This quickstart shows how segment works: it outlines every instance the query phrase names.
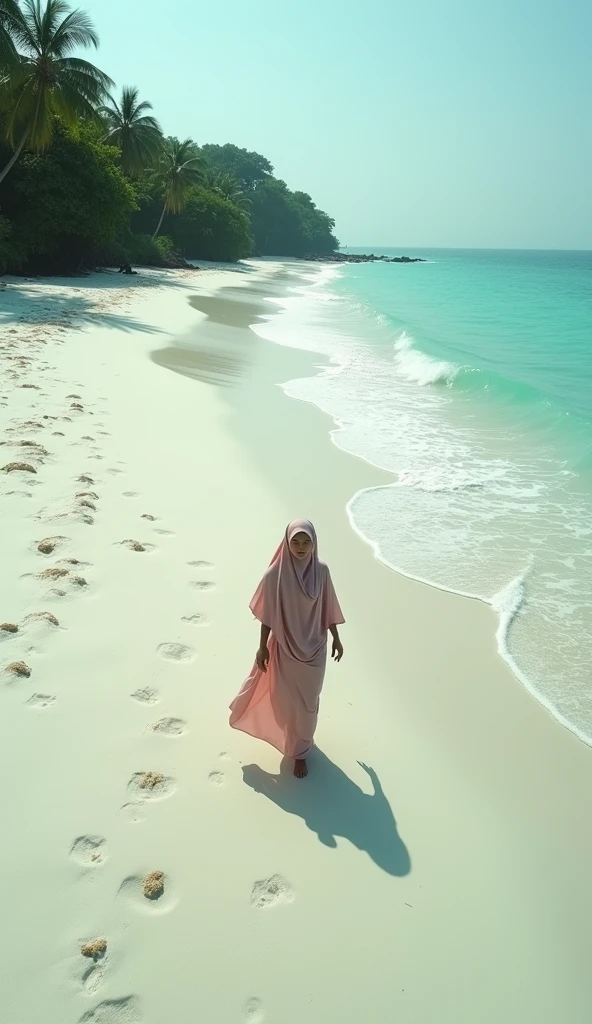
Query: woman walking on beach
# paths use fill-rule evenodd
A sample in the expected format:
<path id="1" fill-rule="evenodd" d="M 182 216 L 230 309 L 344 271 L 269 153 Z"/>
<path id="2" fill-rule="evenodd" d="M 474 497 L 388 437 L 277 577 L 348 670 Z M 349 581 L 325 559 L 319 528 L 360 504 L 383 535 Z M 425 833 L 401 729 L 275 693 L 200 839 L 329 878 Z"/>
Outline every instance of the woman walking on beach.
<path id="1" fill-rule="evenodd" d="M 316 531 L 308 520 L 296 520 L 287 527 L 285 535 L 253 597 L 249 608 L 261 623 L 260 642 L 253 669 L 231 706 L 230 725 L 275 746 L 281 753 L 295 760 L 294 774 L 299 779 L 308 774 L 306 759 L 312 748 L 327 657 L 327 632 L 332 634 L 332 658 L 339 663 L 344 653 L 337 626 L 344 621 L 328 568 L 318 557 Z"/>

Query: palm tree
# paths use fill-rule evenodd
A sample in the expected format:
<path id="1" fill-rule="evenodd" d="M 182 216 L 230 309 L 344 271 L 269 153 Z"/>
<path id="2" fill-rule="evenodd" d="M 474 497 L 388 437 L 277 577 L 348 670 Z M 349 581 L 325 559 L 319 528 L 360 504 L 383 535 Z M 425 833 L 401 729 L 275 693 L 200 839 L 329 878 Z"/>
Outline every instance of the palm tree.
<path id="1" fill-rule="evenodd" d="M 20 10 L 18 6 L 17 0 L 0 0 L 0 76 L 3 78 L 11 66 L 16 62 L 18 55 L 11 34 L 12 24 L 20 18 Z"/>
<path id="2" fill-rule="evenodd" d="M 164 199 L 163 209 L 153 237 L 156 238 L 161 228 L 165 213 L 179 214 L 184 207 L 186 192 L 190 186 L 203 180 L 204 159 L 196 144 L 189 138 L 182 142 L 174 138 L 168 138 L 165 143 L 158 173 L 162 187 Z"/>
<path id="3" fill-rule="evenodd" d="M 243 190 L 235 177 L 230 173 L 219 172 L 211 168 L 205 174 L 204 180 L 209 188 L 242 209 L 246 209 L 251 206 L 251 201 Z"/>
<path id="4" fill-rule="evenodd" d="M 121 103 L 117 103 L 113 97 L 109 97 L 110 105 L 99 107 L 99 113 L 104 117 L 108 131 L 103 141 L 117 146 L 121 152 L 121 164 L 124 171 L 131 177 L 136 176 L 153 163 L 162 149 L 164 141 L 159 123 L 153 116 L 143 113 L 153 108 L 149 102 L 138 102 L 138 89 L 124 86 L 122 90 Z"/>
<path id="5" fill-rule="evenodd" d="M 26 144 L 37 152 L 45 150 L 51 142 L 55 115 L 71 126 L 81 117 L 95 117 L 97 107 L 104 99 L 113 83 L 109 77 L 89 62 L 69 55 L 77 47 L 98 47 L 98 37 L 88 15 L 80 9 L 72 10 L 64 0 L 47 0 L 42 10 L 41 0 L 21 0 L 21 5 L 10 5 L 9 16 L 4 15 L 4 24 L 18 53 L 18 61 L 7 68 L 2 78 L 2 87 L 9 104 L 6 138 L 11 145 L 18 139 L 12 158 L 0 173 L 0 183 L 9 172 Z M 7 0 L 1 0 L 4 11 L 7 7 Z"/>

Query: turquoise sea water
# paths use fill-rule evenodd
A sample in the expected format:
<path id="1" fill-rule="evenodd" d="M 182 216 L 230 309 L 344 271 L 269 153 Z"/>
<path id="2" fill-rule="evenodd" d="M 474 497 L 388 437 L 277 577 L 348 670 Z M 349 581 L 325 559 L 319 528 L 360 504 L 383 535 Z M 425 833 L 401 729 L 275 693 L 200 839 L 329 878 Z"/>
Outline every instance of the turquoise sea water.
<path id="1" fill-rule="evenodd" d="M 310 283 L 280 305 L 280 314 L 256 330 L 276 342 L 325 353 L 331 366 L 317 376 L 285 385 L 289 395 L 315 403 L 334 417 L 336 444 L 395 475 L 393 485 L 361 491 L 348 506 L 353 526 L 373 545 L 378 556 L 394 569 L 437 586 L 486 600 L 499 613 L 498 649 L 531 692 L 581 738 L 592 744 L 592 252 L 405 250 L 429 261 L 414 265 L 356 264 L 312 270 Z M 361 249 L 397 256 L 397 250 Z"/>

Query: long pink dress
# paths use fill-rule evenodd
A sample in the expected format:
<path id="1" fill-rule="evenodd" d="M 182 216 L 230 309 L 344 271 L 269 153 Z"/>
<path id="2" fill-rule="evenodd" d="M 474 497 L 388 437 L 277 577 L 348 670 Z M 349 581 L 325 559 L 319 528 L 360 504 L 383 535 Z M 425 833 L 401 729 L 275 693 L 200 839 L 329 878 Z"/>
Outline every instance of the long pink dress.
<path id="1" fill-rule="evenodd" d="M 327 657 L 327 633 L 329 626 L 341 624 L 344 620 L 333 586 L 328 567 L 318 559 L 315 529 L 310 522 L 300 520 L 290 524 L 249 606 L 256 618 L 272 630 L 268 646 L 270 657 L 266 672 L 261 672 L 256 663 L 231 706 L 230 725 L 274 746 L 284 755 L 295 759 L 306 758 L 312 748 Z M 313 552 L 304 563 L 293 557 L 288 543 L 298 532 L 306 532 L 314 542 Z"/>

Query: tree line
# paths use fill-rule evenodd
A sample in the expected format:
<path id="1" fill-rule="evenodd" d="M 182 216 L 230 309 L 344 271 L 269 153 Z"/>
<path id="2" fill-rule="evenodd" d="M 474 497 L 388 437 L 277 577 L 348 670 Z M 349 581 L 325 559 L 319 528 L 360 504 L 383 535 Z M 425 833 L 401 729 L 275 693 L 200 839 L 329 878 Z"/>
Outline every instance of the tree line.
<path id="1" fill-rule="evenodd" d="M 67 272 L 95 266 L 128 263 L 175 265 L 182 258 L 233 262 L 248 255 L 298 256 L 307 252 L 330 253 L 338 247 L 333 220 L 316 206 L 307 192 L 292 191 L 274 175 L 271 163 L 262 155 L 228 144 L 199 146 L 189 137 L 183 140 L 165 135 L 147 100 L 141 98 L 136 88 L 125 86 L 116 97 L 114 81 L 98 67 L 77 55 L 81 50 L 98 49 L 100 40 L 86 11 L 72 8 L 66 0 L 0 0 L 0 272 Z"/>

